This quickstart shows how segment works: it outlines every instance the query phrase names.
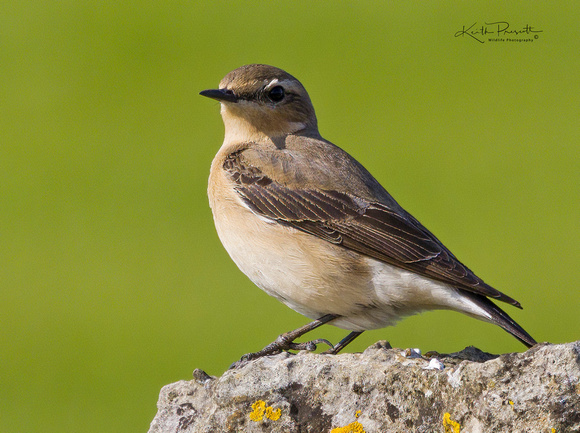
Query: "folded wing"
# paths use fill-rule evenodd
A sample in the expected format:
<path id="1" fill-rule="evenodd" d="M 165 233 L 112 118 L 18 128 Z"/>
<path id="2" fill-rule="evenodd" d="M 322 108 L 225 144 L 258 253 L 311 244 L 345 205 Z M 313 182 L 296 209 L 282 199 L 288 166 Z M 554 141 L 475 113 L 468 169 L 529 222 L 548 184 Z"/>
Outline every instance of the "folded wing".
<path id="1" fill-rule="evenodd" d="M 518 302 L 486 284 L 464 265 L 429 231 L 408 213 L 399 209 L 391 209 L 382 203 L 372 202 L 343 192 L 308 188 L 301 189 L 289 188 L 264 175 L 258 168 L 246 166 L 238 155 L 232 154 L 223 165 L 235 184 L 235 189 L 247 206 L 256 214 L 302 231 L 376 259 L 473 293 L 500 300 L 521 308 Z"/>

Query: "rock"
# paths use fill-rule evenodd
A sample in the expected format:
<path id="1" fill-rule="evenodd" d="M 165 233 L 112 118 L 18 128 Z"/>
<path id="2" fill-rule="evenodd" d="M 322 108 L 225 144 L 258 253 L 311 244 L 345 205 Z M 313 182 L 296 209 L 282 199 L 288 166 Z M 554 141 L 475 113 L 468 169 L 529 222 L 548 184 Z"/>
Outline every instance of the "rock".
<path id="1" fill-rule="evenodd" d="M 540 344 L 523 353 L 514 353 L 495 356 L 471 347 L 454 354 L 431 354 L 427 357 L 397 349 L 380 342 L 357 354 L 325 355 L 302 352 L 295 354 L 285 353 L 252 361 L 236 369 L 226 371 L 221 377 L 211 377 L 201 370 L 195 370 L 193 380 L 174 383 L 162 388 L 158 404 L 158 412 L 148 433 L 189 432 L 260 432 L 301 433 L 450 432 L 531 432 L 580 432 L 580 341 L 561 345 Z"/>

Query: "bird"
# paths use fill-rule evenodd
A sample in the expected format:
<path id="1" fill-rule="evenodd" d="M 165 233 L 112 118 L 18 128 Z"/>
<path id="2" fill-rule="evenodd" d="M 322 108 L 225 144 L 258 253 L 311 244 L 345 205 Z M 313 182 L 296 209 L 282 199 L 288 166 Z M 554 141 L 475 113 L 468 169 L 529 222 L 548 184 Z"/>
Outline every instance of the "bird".
<path id="1" fill-rule="evenodd" d="M 487 284 L 462 263 L 427 228 L 400 206 L 381 184 L 352 156 L 320 135 L 315 111 L 308 93 L 300 81 L 282 69 L 262 64 L 248 64 L 229 72 L 221 81 L 218 88 L 201 91 L 200 95 L 219 101 L 225 130 L 223 143 L 212 162 L 208 182 L 208 197 L 218 237 L 236 266 L 259 288 L 312 321 L 299 328 L 282 334 L 262 350 L 244 355 L 244 361 L 293 349 L 315 350 L 318 343 L 330 346 L 326 353 L 336 354 L 364 331 L 392 326 L 402 318 L 426 311 L 441 309 L 453 310 L 483 321 L 498 325 L 529 348 L 537 342 L 492 300 L 501 301 L 521 309 L 520 303 Z M 339 343 L 333 344 L 323 338 L 299 344 L 295 341 L 299 337 L 326 323 L 350 331 Z"/>

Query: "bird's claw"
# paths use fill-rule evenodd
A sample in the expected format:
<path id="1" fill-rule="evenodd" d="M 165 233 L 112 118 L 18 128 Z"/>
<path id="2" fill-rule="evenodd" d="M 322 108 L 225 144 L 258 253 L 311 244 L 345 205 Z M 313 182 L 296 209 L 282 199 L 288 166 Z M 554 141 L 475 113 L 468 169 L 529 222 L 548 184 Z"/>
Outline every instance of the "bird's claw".
<path id="1" fill-rule="evenodd" d="M 318 344 L 325 344 L 332 348 L 335 346 L 327 340 L 325 339 L 318 339 L 310 341 L 301 343 L 289 343 L 289 349 L 294 350 L 305 350 L 311 352 L 316 351 Z"/>

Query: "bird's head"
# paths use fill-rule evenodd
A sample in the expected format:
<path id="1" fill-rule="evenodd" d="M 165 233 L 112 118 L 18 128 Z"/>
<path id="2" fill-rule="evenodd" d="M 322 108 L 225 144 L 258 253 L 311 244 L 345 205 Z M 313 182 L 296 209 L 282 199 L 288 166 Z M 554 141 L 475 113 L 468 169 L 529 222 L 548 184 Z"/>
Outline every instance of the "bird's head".
<path id="1" fill-rule="evenodd" d="M 226 132 L 226 141 L 258 141 L 262 139 L 275 138 L 298 132 L 317 133 L 317 122 L 315 112 L 308 94 L 300 82 L 290 74 L 276 67 L 258 64 L 243 66 L 227 74 L 221 81 L 218 89 L 204 90 L 199 94 L 217 100 L 221 103 L 221 112 Z"/>

